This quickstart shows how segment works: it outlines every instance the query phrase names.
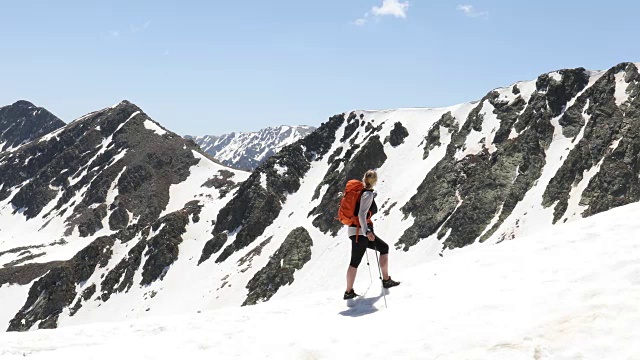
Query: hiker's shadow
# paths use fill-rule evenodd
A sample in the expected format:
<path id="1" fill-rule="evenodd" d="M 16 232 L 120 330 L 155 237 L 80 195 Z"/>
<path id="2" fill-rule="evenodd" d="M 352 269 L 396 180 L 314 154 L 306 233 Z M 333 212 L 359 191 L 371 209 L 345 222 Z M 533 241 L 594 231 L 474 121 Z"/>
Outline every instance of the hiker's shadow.
<path id="1" fill-rule="evenodd" d="M 345 316 L 354 317 L 358 317 L 368 315 L 376 312 L 379 310 L 375 307 L 375 303 L 381 299 L 388 293 L 383 289 L 380 294 L 377 296 L 369 298 L 364 298 L 364 297 L 353 299 L 347 300 L 347 305 L 349 309 L 339 312 L 340 315 Z"/>

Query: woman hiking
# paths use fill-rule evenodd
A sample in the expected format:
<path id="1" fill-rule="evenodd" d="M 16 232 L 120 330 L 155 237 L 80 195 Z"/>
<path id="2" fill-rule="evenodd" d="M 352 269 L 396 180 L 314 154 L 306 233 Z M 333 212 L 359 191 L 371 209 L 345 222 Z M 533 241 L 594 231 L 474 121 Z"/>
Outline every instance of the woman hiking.
<path id="1" fill-rule="evenodd" d="M 379 262 L 382 274 L 382 284 L 385 289 L 399 285 L 401 283 L 391 279 L 388 273 L 388 258 L 389 246 L 374 233 L 373 223 L 370 217 L 378 211 L 375 201 L 375 194 L 373 188 L 377 182 L 377 173 L 373 170 L 368 170 L 363 177 L 362 184 L 363 188 L 359 197 L 355 212 L 358 218 L 358 223 L 348 226 L 348 235 L 351 241 L 351 258 L 350 265 L 347 272 L 347 286 L 344 296 L 345 300 L 354 298 L 358 296 L 353 289 L 358 267 L 366 251 L 367 247 L 380 252 Z"/>

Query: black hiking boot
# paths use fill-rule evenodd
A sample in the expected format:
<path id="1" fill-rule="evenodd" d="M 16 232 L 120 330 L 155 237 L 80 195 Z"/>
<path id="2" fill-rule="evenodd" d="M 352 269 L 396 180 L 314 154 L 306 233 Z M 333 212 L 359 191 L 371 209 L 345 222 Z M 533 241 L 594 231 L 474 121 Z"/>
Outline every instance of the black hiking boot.
<path id="1" fill-rule="evenodd" d="M 387 280 L 382 280 L 382 284 L 385 289 L 386 289 L 400 285 L 400 282 L 392 280 L 390 276 Z"/>
<path id="2" fill-rule="evenodd" d="M 343 299 L 346 300 L 352 299 L 360 295 L 356 294 L 354 290 L 352 289 L 351 291 L 347 292 L 344 293 Z"/>

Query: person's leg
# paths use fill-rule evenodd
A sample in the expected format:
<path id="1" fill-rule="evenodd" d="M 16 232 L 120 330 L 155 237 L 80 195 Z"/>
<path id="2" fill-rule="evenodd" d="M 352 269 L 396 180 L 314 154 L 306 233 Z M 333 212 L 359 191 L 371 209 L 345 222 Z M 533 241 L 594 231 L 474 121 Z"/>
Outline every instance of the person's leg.
<path id="1" fill-rule="evenodd" d="M 356 243 L 356 236 L 352 236 L 350 237 L 352 245 L 351 259 L 349 267 L 347 273 L 347 287 L 346 292 L 350 292 L 353 288 L 357 272 L 358 267 L 366 250 L 366 246 L 367 238 L 363 236 L 359 236 Z"/>
<path id="2" fill-rule="evenodd" d="M 379 259 L 383 280 L 389 280 L 388 265 L 388 258 L 389 246 L 381 239 L 377 235 L 374 241 L 369 243 L 369 248 L 375 249 L 375 250 L 379 251 L 380 255 Z"/>
<path id="3" fill-rule="evenodd" d="M 350 265 L 348 268 L 347 275 L 347 288 L 346 292 L 350 292 L 353 288 L 353 287 L 357 273 L 357 268 L 354 267 Z"/>
<path id="4" fill-rule="evenodd" d="M 385 255 L 380 255 L 380 264 L 383 277 L 384 280 L 388 280 L 389 279 L 388 270 L 388 254 L 383 254 Z"/>

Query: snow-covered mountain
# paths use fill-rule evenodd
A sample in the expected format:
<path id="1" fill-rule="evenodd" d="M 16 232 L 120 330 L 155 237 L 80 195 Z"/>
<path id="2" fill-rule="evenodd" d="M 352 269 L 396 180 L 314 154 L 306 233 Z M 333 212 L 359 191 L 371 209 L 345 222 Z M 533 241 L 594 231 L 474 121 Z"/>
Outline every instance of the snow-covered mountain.
<path id="1" fill-rule="evenodd" d="M 38 107 L 27 101 L 21 100 L 11 105 L 0 107 L 0 152 L 14 149 L 23 144 L 45 135 L 62 127 L 65 123 L 45 109 Z"/>
<path id="2" fill-rule="evenodd" d="M 5 266 L 0 272 L 0 283 L 30 284 L 26 287 L 17 287 L 28 297 L 23 299 L 37 304 L 31 309 L 24 308 L 9 325 L 10 330 L 23 330 L 37 323 L 39 327 L 54 327 L 63 308 L 76 313 L 83 304 L 81 298 L 89 299 L 93 294 L 106 301 L 112 293 L 121 292 L 140 275 L 147 284 L 163 278 L 170 265 L 176 260 L 185 227 L 188 223 L 198 223 L 203 201 L 228 197 L 238 181 L 246 179 L 247 173 L 229 169 L 209 159 L 196 144 L 164 129 L 133 104 L 124 101 L 111 107 L 87 115 L 43 137 L 9 152 L 0 153 L 0 260 Z M 207 210 L 217 212 L 216 204 Z M 13 311 L 3 306 L 3 323 L 5 311 Z M 96 271 L 95 266 L 108 268 Z"/>
<path id="3" fill-rule="evenodd" d="M 186 136 L 186 138 L 194 140 L 203 150 L 224 164 L 235 168 L 252 171 L 269 157 L 279 152 L 282 148 L 295 142 L 311 133 L 316 128 L 309 126 L 280 126 L 276 127 L 268 127 L 257 132 L 237 133 L 225 134 L 221 136 Z"/>
<path id="4" fill-rule="evenodd" d="M 365 267 L 356 286 L 366 298 L 355 301 L 355 306 L 350 308 L 337 298 L 333 283 L 314 293 L 300 292 L 251 307 L 231 308 L 172 316 L 65 327 L 58 330 L 0 334 L 0 356 L 3 360 L 34 359 L 80 359 L 111 360 L 115 358 L 168 359 L 268 359 L 573 359 L 595 360 L 608 359 L 637 359 L 640 352 L 640 326 L 640 307 L 637 303 L 640 293 L 640 246 L 638 242 L 640 204 L 632 204 L 583 220 L 549 228 L 534 235 L 496 245 L 467 247 L 442 258 L 415 266 L 396 265 L 398 278 L 404 279 L 401 286 L 382 293 L 375 277 L 371 280 Z M 367 336 L 361 336 L 354 345 L 354 336 L 368 332 Z"/>
<path id="5" fill-rule="evenodd" d="M 125 103 L 85 116 L 42 139 L 0 155 L 0 265 L 0 296 L 3 300 L 0 319 L 11 330 L 25 330 L 212 310 L 226 307 L 292 299 L 304 294 L 341 297 L 350 248 L 345 231 L 334 218 L 342 189 L 349 178 L 360 178 L 368 168 L 378 169 L 376 233 L 393 247 L 389 260 L 393 277 L 434 260 L 453 258 L 461 251 L 502 243 L 498 249 L 510 248 L 505 241 L 528 236 L 534 244 L 539 231 L 553 232 L 555 224 L 568 223 L 640 200 L 639 65 L 625 62 L 606 71 L 562 70 L 491 91 L 479 101 L 447 107 L 348 112 L 332 117 L 311 134 L 282 149 L 250 173 L 225 168 L 200 153 L 197 146 L 160 127 L 132 104 Z M 361 268 L 356 290 L 366 288 L 369 278 Z M 479 290 L 462 296 L 477 298 Z"/>

